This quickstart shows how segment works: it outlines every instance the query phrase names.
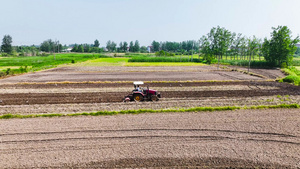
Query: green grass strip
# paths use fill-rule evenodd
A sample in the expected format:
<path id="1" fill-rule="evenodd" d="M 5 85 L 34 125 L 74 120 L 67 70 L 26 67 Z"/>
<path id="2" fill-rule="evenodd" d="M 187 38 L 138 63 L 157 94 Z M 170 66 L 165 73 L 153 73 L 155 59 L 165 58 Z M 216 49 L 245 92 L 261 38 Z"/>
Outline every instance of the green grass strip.
<path id="1" fill-rule="evenodd" d="M 26 118 L 48 117 L 52 117 L 71 116 L 105 116 L 109 115 L 126 114 L 131 114 L 152 113 L 166 113 L 171 112 L 175 113 L 190 112 L 203 112 L 224 111 L 228 110 L 251 109 L 266 109 L 287 108 L 300 108 L 300 104 L 281 104 L 279 105 L 265 105 L 246 107 L 235 106 L 217 107 L 198 107 L 190 108 L 184 109 L 186 108 L 178 109 L 162 109 L 158 110 L 148 109 L 130 110 L 112 111 L 100 111 L 96 112 L 86 113 L 62 114 L 37 114 L 27 115 L 11 114 L 7 114 L 0 116 L 0 119 L 4 119 L 21 118 L 21 119 Z"/>

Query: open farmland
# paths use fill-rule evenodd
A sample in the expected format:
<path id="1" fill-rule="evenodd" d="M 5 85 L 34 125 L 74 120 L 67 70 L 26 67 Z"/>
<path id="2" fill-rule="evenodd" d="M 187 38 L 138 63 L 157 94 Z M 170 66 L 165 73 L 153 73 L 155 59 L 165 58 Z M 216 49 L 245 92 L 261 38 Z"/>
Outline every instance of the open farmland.
<path id="1" fill-rule="evenodd" d="M 127 115 L 121 115 L 105 117 L 72 117 L 50 118 L 16 119 L 1 120 L 0 127 L 7 129 L 0 131 L 0 168 L 33 167 L 41 168 L 46 167 L 122 167 L 210 167 L 214 166 L 225 167 L 269 167 L 273 168 L 290 167 L 299 167 L 299 132 L 299 109 L 265 109 L 260 110 L 242 110 L 206 113 L 179 113 Z M 103 111 L 138 110 L 142 109 L 161 110 L 200 107 L 247 106 L 272 105 L 300 103 L 300 92 L 299 87 L 284 83 L 276 83 L 275 79 L 285 76 L 278 70 L 255 70 L 250 74 L 246 74 L 242 68 L 230 67 L 224 67 L 218 70 L 215 66 L 170 66 L 166 67 L 156 66 L 145 67 L 137 66 L 78 66 L 78 64 L 48 70 L 0 79 L 0 115 L 11 114 L 29 115 L 34 114 L 68 114 Z M 137 102 L 123 103 L 121 99 L 133 89 L 132 81 L 145 80 L 145 85 L 162 93 L 162 99 L 157 102 Z"/>
<path id="2" fill-rule="evenodd" d="M 158 82 L 149 82 L 145 84 L 161 92 L 163 98 L 159 102 L 123 103 L 122 98 L 129 93 L 133 87 L 132 83 L 126 82 L 110 82 L 103 83 L 99 82 L 89 83 L 39 83 L 17 84 L 10 84 L 2 85 L 0 90 L 1 106 L 0 114 L 15 113 L 21 114 L 40 113 L 74 113 L 98 111 L 103 111 L 105 110 L 112 111 L 140 109 L 160 109 L 182 107 L 182 108 L 215 106 L 241 106 L 268 105 L 300 103 L 300 93 L 299 88 L 291 85 L 280 83 L 257 81 L 258 82 L 242 81 L 229 81 L 227 82 L 166 82 L 162 83 Z"/>
<path id="3" fill-rule="evenodd" d="M 298 168 L 300 157 L 299 113 L 298 109 L 279 109 L 273 110 L 269 109 L 264 111 L 258 110 L 247 110 L 198 113 L 176 113 L 154 114 L 126 115 L 99 117 L 78 117 L 19 119 L 1 120 L 0 129 L 6 129 L 1 131 L 0 164 L 1 168 L 92 168 L 147 168 L 151 167 L 164 168 L 244 168 Z"/>
<path id="4" fill-rule="evenodd" d="M 31 73 L 21 76 L 17 76 L 4 79 L 0 80 L 1 83 L 8 83 L 31 82 L 59 82 L 68 81 L 73 82 L 96 81 L 142 81 L 177 81 L 200 80 L 264 80 L 260 77 L 252 76 L 238 72 L 229 70 L 218 70 L 214 67 L 210 66 L 185 66 L 177 67 L 179 66 L 161 67 L 118 67 L 120 66 L 112 67 L 108 67 L 104 66 L 98 67 L 92 67 L 86 66 L 82 67 L 70 66 L 68 67 L 62 67 L 44 71 Z"/>

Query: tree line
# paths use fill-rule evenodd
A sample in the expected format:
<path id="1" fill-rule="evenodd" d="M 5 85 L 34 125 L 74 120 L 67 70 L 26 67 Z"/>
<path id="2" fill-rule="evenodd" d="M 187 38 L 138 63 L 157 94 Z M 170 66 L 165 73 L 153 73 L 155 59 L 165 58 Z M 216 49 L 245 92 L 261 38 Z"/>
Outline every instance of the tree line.
<path id="1" fill-rule="evenodd" d="M 261 39 L 256 38 L 255 36 L 251 37 L 248 37 L 244 36 L 240 33 L 237 34 L 226 29 L 218 26 L 219 27 L 213 27 L 207 35 L 204 35 L 200 38 L 199 43 L 200 50 L 203 55 L 204 59 L 205 59 L 209 62 L 216 58 L 219 60 L 222 59 L 226 59 L 229 57 L 234 60 L 236 59 L 245 60 L 249 59 L 249 57 L 256 55 L 262 56 L 259 52 L 261 47 Z"/>
<path id="2" fill-rule="evenodd" d="M 297 49 L 296 44 L 300 41 L 298 36 L 294 39 L 292 39 L 291 32 L 287 26 L 279 26 L 276 28 L 272 28 L 271 39 L 264 38 L 264 41 L 254 36 L 250 37 L 243 36 L 241 33 L 237 34 L 226 29 L 219 27 L 213 27 L 207 35 L 204 35 L 200 38 L 199 43 L 200 51 L 204 59 L 210 62 L 214 59 L 227 59 L 228 56 L 230 59 L 249 60 L 249 63 L 254 56 L 258 56 L 260 61 L 261 57 L 262 57 L 273 66 L 289 66 Z"/>
<path id="3" fill-rule="evenodd" d="M 198 52 L 198 48 L 199 44 L 197 41 L 192 40 L 180 42 L 168 42 L 170 41 L 163 42 L 159 42 L 153 41 L 150 46 L 141 46 L 138 40 L 128 42 L 124 41 L 119 43 L 119 46 L 115 41 L 108 40 L 105 47 L 100 47 L 100 42 L 96 39 L 93 44 L 72 44 L 68 46 L 62 44 L 58 41 L 50 39 L 44 41 L 38 46 L 34 45 L 30 46 L 18 46 L 12 47 L 12 37 L 9 35 L 5 35 L 3 39 L 3 44 L 1 47 L 1 51 L 8 54 L 12 54 L 14 52 L 20 53 L 21 57 L 27 54 L 33 54 L 34 56 L 40 52 L 50 52 L 48 53 L 62 52 L 71 47 L 72 48 L 71 52 L 86 53 L 90 53 L 113 52 L 135 52 L 146 53 L 150 52 L 154 53 L 162 50 L 168 52 L 180 52 L 183 54 L 188 54 L 187 52 L 191 53 L 192 50 Z"/>
<path id="4" fill-rule="evenodd" d="M 202 58 L 209 63 L 215 59 L 227 59 L 229 58 L 235 60 L 249 60 L 249 62 L 256 56 L 258 56 L 260 61 L 263 57 L 268 62 L 275 66 L 290 65 L 292 59 L 294 54 L 300 55 L 300 49 L 295 46 L 299 41 L 299 36 L 292 40 L 291 32 L 287 26 L 279 26 L 276 28 L 272 28 L 271 39 L 264 38 L 264 40 L 260 39 L 255 36 L 249 37 L 244 36 L 240 33 L 232 32 L 222 27 L 218 26 L 212 28 L 208 34 L 204 35 L 197 41 L 191 40 L 179 42 L 172 42 L 168 41 L 162 42 L 153 41 L 149 47 L 141 46 L 138 40 L 127 43 L 126 41 L 120 42 L 118 46 L 116 42 L 110 40 L 106 42 L 106 46 L 102 48 L 100 46 L 100 42 L 96 39 L 93 44 L 75 44 L 67 46 L 59 43 L 59 41 L 54 41 L 50 39 L 44 41 L 38 46 L 33 45 L 31 46 L 12 46 L 12 37 L 6 34 L 2 40 L 1 52 L 9 54 L 16 52 L 20 53 L 19 55 L 24 56 L 28 54 L 34 56 L 39 54 L 39 52 L 62 52 L 71 47 L 73 52 L 85 53 L 118 52 L 139 52 L 144 53 L 148 52 L 157 53 L 160 55 L 170 52 L 172 57 L 172 52 L 178 54 L 187 54 L 198 53 L 204 57 Z"/>

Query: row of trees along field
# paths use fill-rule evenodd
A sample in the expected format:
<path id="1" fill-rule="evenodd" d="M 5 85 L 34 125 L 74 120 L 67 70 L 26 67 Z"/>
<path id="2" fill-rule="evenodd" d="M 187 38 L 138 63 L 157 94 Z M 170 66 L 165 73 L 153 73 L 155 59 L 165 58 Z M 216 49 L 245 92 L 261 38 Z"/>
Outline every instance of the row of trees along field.
<path id="1" fill-rule="evenodd" d="M 38 56 L 43 54 L 40 52 L 62 52 L 64 49 L 69 48 L 66 45 L 62 46 L 63 45 L 58 42 L 60 41 L 53 41 L 50 39 L 45 41 L 39 46 L 34 45 L 30 46 L 12 46 L 12 37 L 9 35 L 5 35 L 2 41 L 1 49 L 0 51 L 2 52 L 2 56 L 6 56 L 10 55 L 15 56 Z"/>
<path id="2" fill-rule="evenodd" d="M 125 41 L 124 42 L 120 42 L 118 46 L 116 45 L 118 44 L 113 41 L 109 41 L 111 40 L 107 41 L 106 46 L 106 50 L 109 52 L 137 52 L 137 53 L 139 52 L 144 53 L 148 52 L 146 46 L 140 46 L 139 42 L 137 39 L 134 43 L 132 40 L 129 44 Z"/>
<path id="3" fill-rule="evenodd" d="M 169 52 L 184 52 L 193 50 L 198 50 L 199 43 L 195 41 L 189 40 L 190 41 L 176 42 L 168 42 L 170 41 L 162 42 L 158 42 L 154 41 L 151 43 L 150 50 L 152 52 L 157 52 L 163 50 Z M 106 49 L 110 52 L 139 52 L 144 53 L 149 52 L 146 46 L 140 46 L 139 42 L 137 39 L 134 43 L 132 40 L 129 44 L 125 41 L 124 42 L 120 42 L 118 46 L 116 45 L 118 44 L 113 41 L 111 41 L 109 40 L 106 45 Z"/>
<path id="4" fill-rule="evenodd" d="M 254 36 L 250 37 L 246 37 L 239 33 L 232 32 L 224 28 L 219 27 L 213 27 L 208 34 L 202 36 L 199 41 L 190 40 L 179 42 L 168 42 L 170 41 L 161 42 L 153 41 L 149 47 L 151 52 L 157 52 L 159 57 L 167 53 L 171 56 L 178 54 L 182 54 L 189 55 L 193 53 L 198 53 L 203 56 L 203 59 L 210 63 L 216 59 L 219 61 L 222 60 L 242 60 L 246 61 L 257 60 L 264 60 L 271 64 L 269 66 L 289 66 L 294 54 L 300 55 L 300 49 L 295 46 L 299 41 L 299 37 L 292 39 L 290 30 L 285 26 L 279 26 L 276 28 L 272 28 L 271 37 L 270 41 L 266 38 L 263 40 Z M 87 53 L 116 52 L 137 52 L 144 53 L 149 52 L 146 46 L 140 46 L 138 39 L 134 42 L 127 43 L 126 41 L 120 42 L 118 46 L 114 41 L 108 40 L 105 47 L 101 48 L 98 40 L 96 39 L 93 44 L 75 44 L 67 46 L 59 43 L 59 41 L 47 40 L 43 41 L 39 46 L 31 45 L 33 46 L 12 46 L 12 37 L 9 35 L 5 35 L 2 41 L 1 50 L 3 56 L 8 55 L 17 55 L 16 52 L 20 56 L 35 56 L 40 55 L 40 52 L 44 52 L 55 53 L 64 51 L 68 48 L 72 47 L 72 52 Z"/>
<path id="5" fill-rule="evenodd" d="M 284 67 L 290 65 L 294 55 L 297 50 L 296 44 L 299 42 L 299 36 L 292 40 L 291 31 L 285 26 L 279 26 L 276 28 L 272 28 L 271 38 L 269 41 L 266 37 L 263 41 L 255 36 L 251 37 L 246 37 L 241 34 L 237 34 L 226 29 L 219 27 L 213 27 L 208 34 L 201 37 L 199 41 L 200 51 L 204 58 L 209 63 L 217 58 L 219 63 L 220 59 L 243 60 L 249 60 L 249 62 L 257 56 L 260 61 L 262 57 L 268 62 L 269 66 L 282 66 Z"/>
<path id="6" fill-rule="evenodd" d="M 126 52 L 145 53 L 149 52 L 146 46 L 140 46 L 138 39 L 134 42 L 132 41 L 128 43 L 126 41 L 120 42 L 118 46 L 114 41 L 108 40 L 105 47 L 100 47 L 100 42 L 96 39 L 93 44 L 72 44 L 68 46 L 60 44 L 59 41 L 55 41 L 50 39 L 43 41 L 40 45 L 24 46 L 12 46 L 12 37 L 9 35 L 5 35 L 3 39 L 3 44 L 1 48 L 2 52 L 10 55 L 14 55 L 17 53 L 21 56 L 34 56 L 39 55 L 40 52 L 44 52 L 51 53 L 55 52 L 57 53 L 62 52 L 71 47 L 72 48 L 71 52 L 86 53 L 99 53 L 107 51 L 108 52 Z M 150 48 L 150 52 L 158 52 L 162 50 L 167 52 L 171 52 L 183 54 L 191 54 L 192 49 L 194 53 L 197 53 L 199 48 L 199 42 L 192 40 L 187 41 L 179 42 L 171 42 L 167 41 L 163 42 L 152 41 Z"/>
<path id="7" fill-rule="evenodd" d="M 160 51 L 161 50 L 169 52 L 175 52 L 173 53 L 180 52 L 178 53 L 183 52 L 198 51 L 199 47 L 199 42 L 192 40 L 187 40 L 189 41 L 175 42 L 168 42 L 170 41 L 163 42 L 159 42 L 153 41 L 151 45 L 151 51 L 156 52 Z"/>

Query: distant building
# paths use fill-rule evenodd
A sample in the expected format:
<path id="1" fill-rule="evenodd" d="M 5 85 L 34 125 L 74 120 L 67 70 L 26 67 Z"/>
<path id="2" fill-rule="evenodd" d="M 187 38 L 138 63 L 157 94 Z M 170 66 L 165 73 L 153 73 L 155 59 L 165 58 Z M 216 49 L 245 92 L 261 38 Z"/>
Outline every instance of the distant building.
<path id="1" fill-rule="evenodd" d="M 69 48 L 62 50 L 62 52 L 70 53 L 72 51 L 73 47 L 69 47 Z"/>
<path id="2" fill-rule="evenodd" d="M 73 47 L 70 47 L 66 49 L 66 53 L 67 51 L 68 53 L 72 51 Z"/>
<path id="3" fill-rule="evenodd" d="M 151 52 L 151 50 L 152 46 L 147 46 L 147 50 L 150 54 Z"/>

